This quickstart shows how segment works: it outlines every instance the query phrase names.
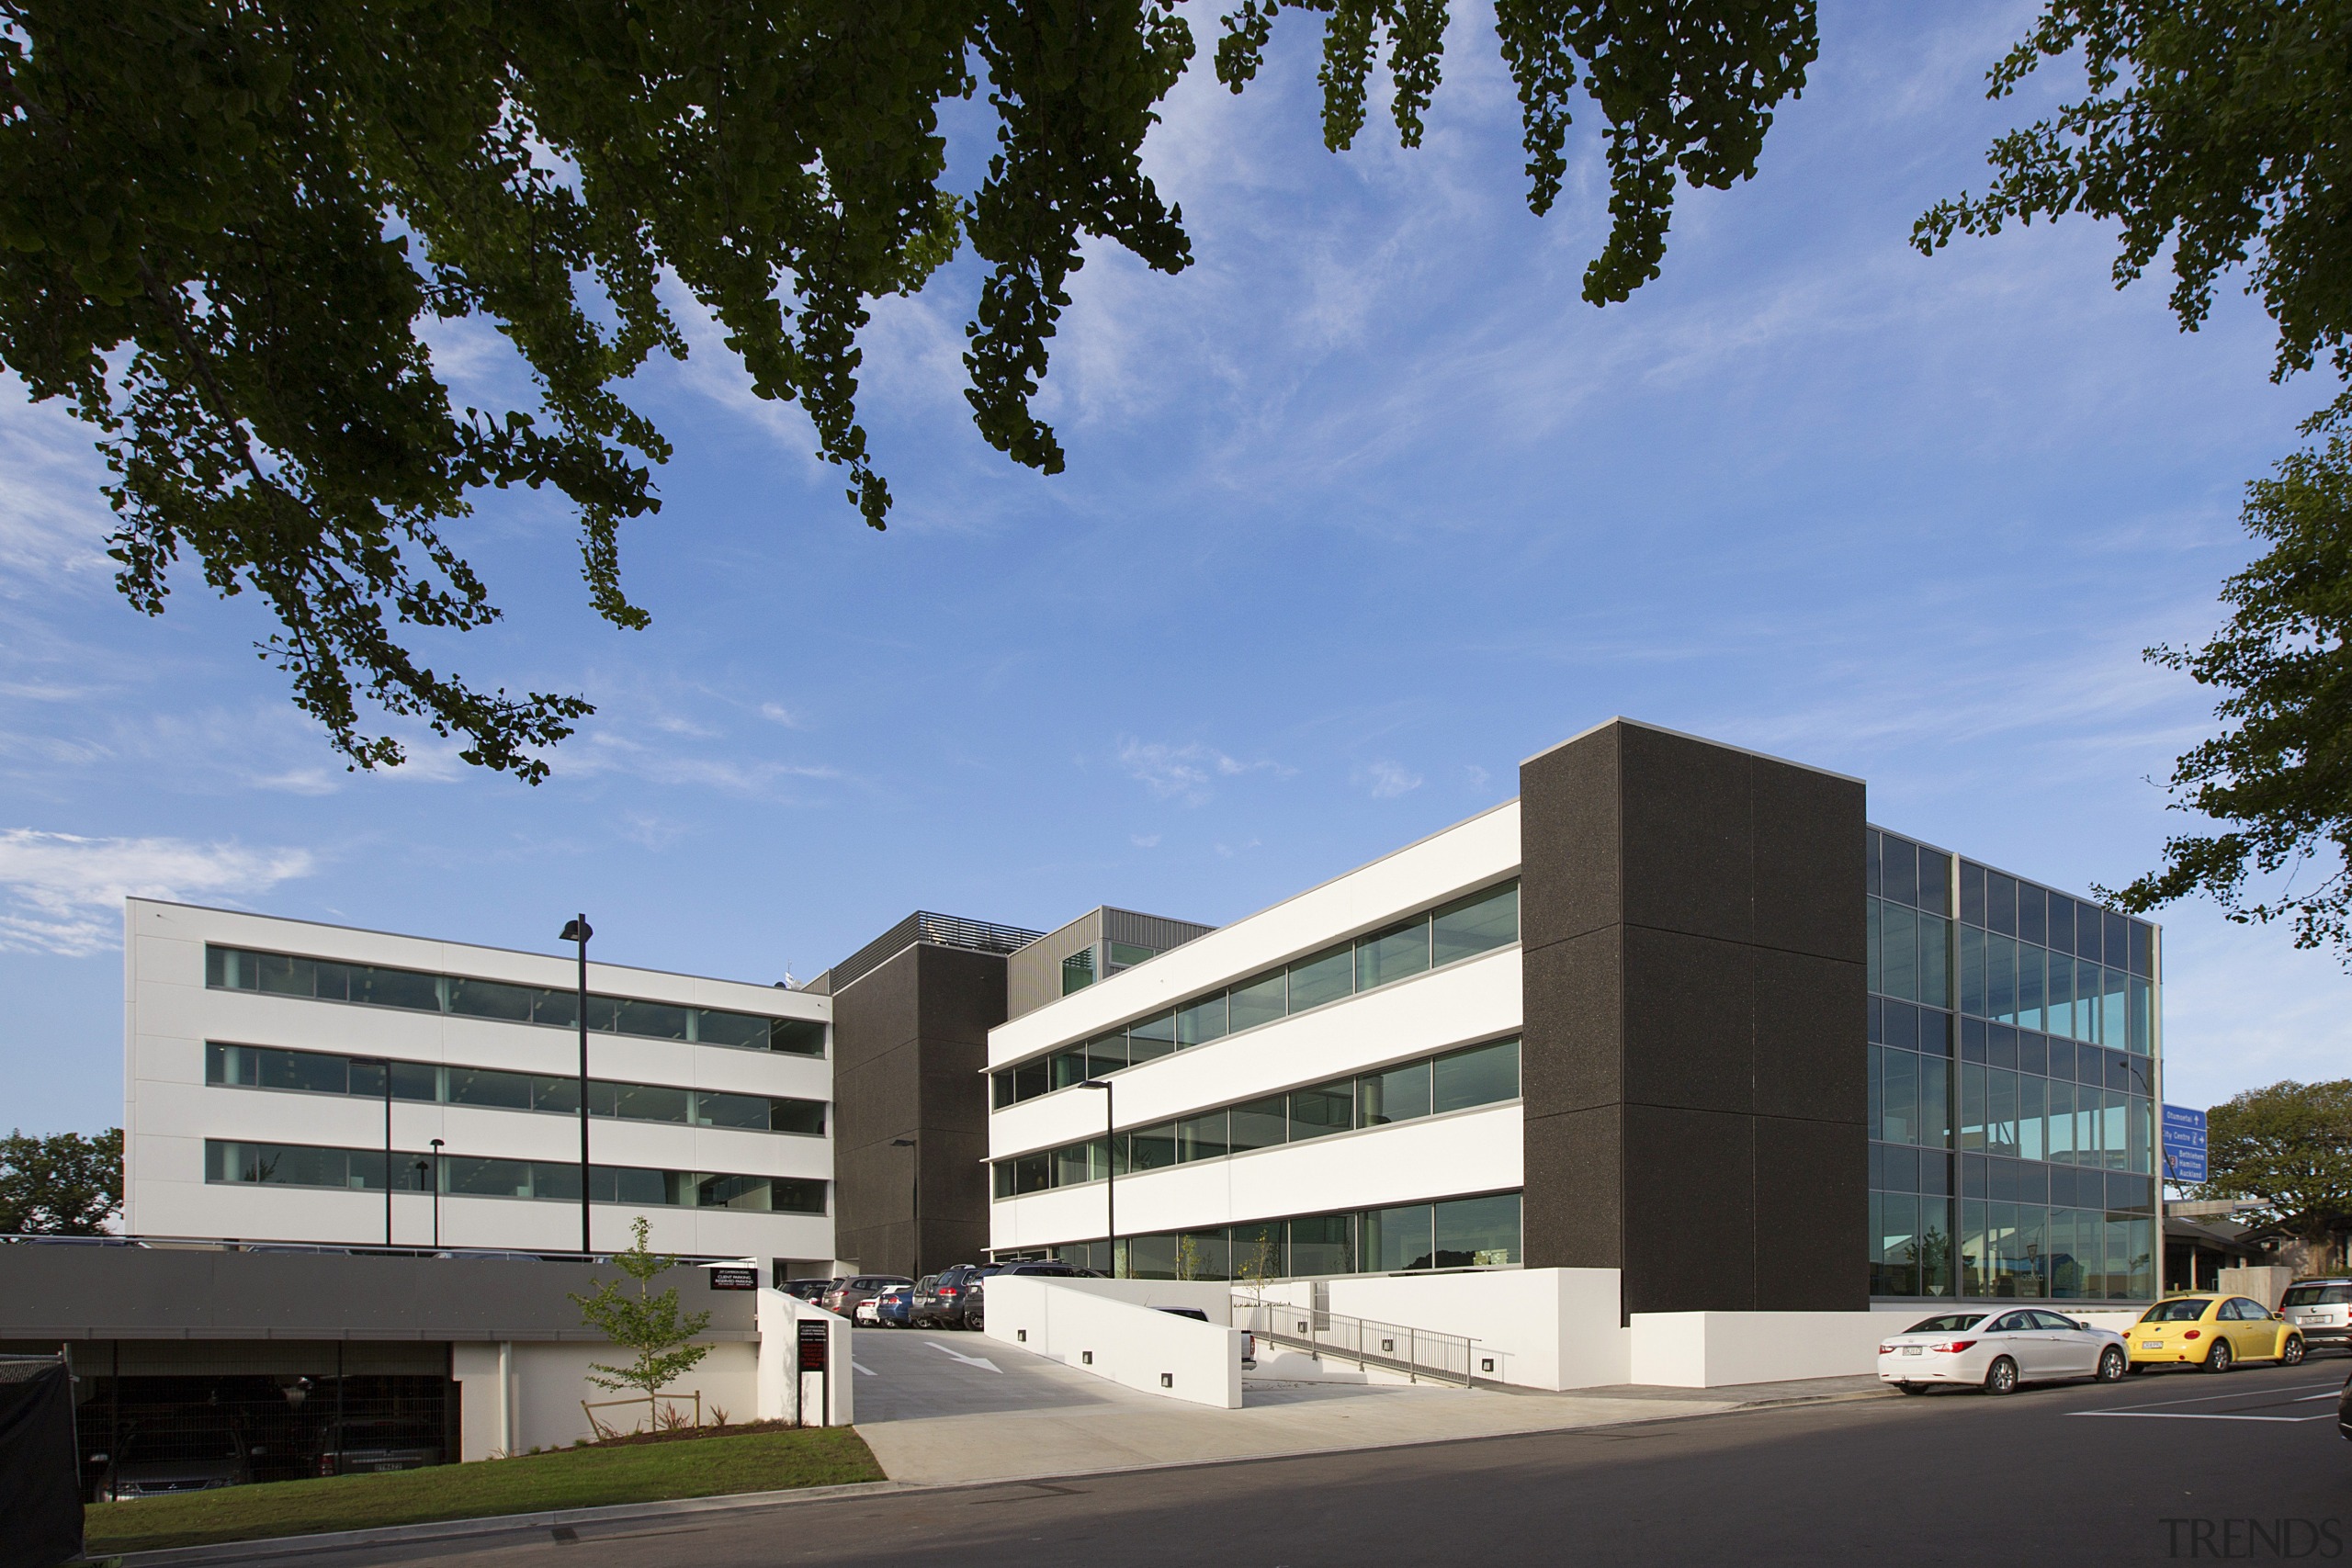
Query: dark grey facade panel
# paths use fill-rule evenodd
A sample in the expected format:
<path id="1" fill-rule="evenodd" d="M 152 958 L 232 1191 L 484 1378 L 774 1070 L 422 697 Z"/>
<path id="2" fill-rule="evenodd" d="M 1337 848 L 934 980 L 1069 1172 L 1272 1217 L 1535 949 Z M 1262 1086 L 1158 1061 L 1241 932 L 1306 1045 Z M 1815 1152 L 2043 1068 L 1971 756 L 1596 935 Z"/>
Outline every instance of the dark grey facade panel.
<path id="1" fill-rule="evenodd" d="M 835 994 L 835 1070 L 836 1247 L 865 1271 L 911 1274 L 919 1262 L 927 1270 L 985 1258 L 988 1235 L 986 1042 L 988 1032 L 1006 1016 L 1005 955 L 921 943 L 899 953 Z M 921 1180 L 921 1247 L 914 1231 L 915 1182 Z M 896 1139 L 913 1137 L 913 1149 L 892 1146 Z"/>
<path id="2" fill-rule="evenodd" d="M 1864 787 L 1858 781 L 1624 721 L 1612 721 L 1522 766 L 1523 1092 L 1527 1129 L 1524 1256 L 1529 1266 L 1620 1268 L 1625 1313 L 1687 1310 L 1862 1310 L 1868 1306 L 1865 1094 Z"/>
<path id="3" fill-rule="evenodd" d="M 822 974 L 808 985 L 813 993 L 834 995 L 913 944 L 924 942 L 1001 955 L 1010 953 L 1038 940 L 1042 933 L 1031 930 L 918 910 Z"/>
<path id="4" fill-rule="evenodd" d="M 87 1247 L 20 1244 L 0 1247 L 0 1340 L 166 1339 L 401 1340 L 463 1341 L 602 1339 L 603 1334 L 585 1325 L 572 1294 L 588 1294 L 599 1280 L 625 1278 L 609 1264 L 452 1258 L 407 1258 L 135 1247 Z M 710 1290 L 702 1269 L 683 1265 L 662 1279 L 677 1284 L 685 1310 L 711 1312 L 709 1339 L 754 1338 L 755 1294 Z"/>

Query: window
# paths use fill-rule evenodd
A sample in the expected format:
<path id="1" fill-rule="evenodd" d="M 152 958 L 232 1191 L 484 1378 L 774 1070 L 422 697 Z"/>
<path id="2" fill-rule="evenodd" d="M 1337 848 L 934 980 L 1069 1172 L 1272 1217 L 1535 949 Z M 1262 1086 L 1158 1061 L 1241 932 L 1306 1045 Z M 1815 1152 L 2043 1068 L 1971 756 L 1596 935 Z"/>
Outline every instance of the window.
<path id="1" fill-rule="evenodd" d="M 1430 1114 L 1430 1064 L 1425 1060 L 1379 1073 L 1362 1076 L 1358 1079 L 1358 1125 L 1368 1128 Z"/>
<path id="2" fill-rule="evenodd" d="M 1279 970 L 1195 998 L 1170 1011 L 1136 1021 L 1085 1045 L 1089 1072 L 1095 1075 L 1137 1065 L 1193 1045 L 1201 1044 L 1508 945 L 1519 937 L 1519 883 L 1513 881 L 1464 897 L 1350 943 L 1327 949 Z M 1048 1073 L 1043 1080 L 1019 1075 L 1017 1064 L 1012 1080 L 997 1079 L 996 1108 L 1068 1087 L 1079 1080 Z M 1939 1000 L 1946 988 L 1939 946 L 1931 977 Z M 1120 969 L 1121 944 L 1113 943 L 1113 970 Z M 1067 1055 L 1079 1048 L 1065 1044 L 1050 1055 Z"/>
<path id="3" fill-rule="evenodd" d="M 1295 963 L 1288 969 L 1289 1010 L 1297 1012 L 1348 997 L 1355 990 L 1354 976 L 1355 950 L 1351 947 L 1343 947 Z"/>
<path id="4" fill-rule="evenodd" d="M 1120 1134 L 1121 1170 L 1149 1170 L 1178 1163 L 1222 1157 L 1322 1136 L 1510 1100 L 1518 1095 L 1519 1041 L 1509 1039 L 1351 1077 L 1204 1111 L 1178 1121 Z M 998 1160 L 993 1192 L 999 1199 L 1015 1195 L 1001 1175 L 1012 1161 Z M 1059 1185 L 1083 1178 L 1055 1176 L 1048 1185 Z M 1883 1052 L 1871 1047 L 1874 1064 Z"/>
<path id="5" fill-rule="evenodd" d="M 1521 1261 L 1521 1197 L 1517 1192 L 1442 1202 L 1433 1205 L 1436 1268 L 1502 1266 Z"/>
<path id="6" fill-rule="evenodd" d="M 1234 1032 L 1283 1018 L 1288 1011 L 1287 977 L 1286 972 L 1277 972 L 1235 988 L 1229 994 L 1229 1023 Z"/>
<path id="7" fill-rule="evenodd" d="M 1353 1126 L 1353 1079 L 1343 1079 L 1337 1082 L 1293 1091 L 1289 1096 L 1289 1135 L 1293 1141 L 1351 1130 Z"/>
<path id="8" fill-rule="evenodd" d="M 1424 972 L 1430 967 L 1430 922 L 1425 919 L 1362 939 L 1356 945 L 1356 990 L 1369 989 Z"/>
<path id="9" fill-rule="evenodd" d="M 1061 994 L 1067 996 L 1091 986 L 1094 981 L 1095 953 L 1091 945 L 1063 958 L 1061 962 Z"/>
<path id="10" fill-rule="evenodd" d="M 1415 1205 L 1371 1211 L 1363 1215 L 1363 1264 L 1368 1271 L 1391 1272 L 1430 1268 L 1434 1260 L 1430 1204 Z"/>
<path id="11" fill-rule="evenodd" d="M 207 944 L 207 987 L 575 1029 L 578 1023 L 576 993 L 388 967 L 343 964 Z M 821 1056 L 826 1025 L 819 1020 L 788 1019 L 592 995 L 589 1027 L 603 1032 Z"/>
<path id="12" fill-rule="evenodd" d="M 820 1180 L 654 1170 L 624 1167 L 591 1166 L 591 1201 L 653 1206 L 724 1207 L 822 1214 L 825 1211 L 826 1183 Z M 206 1180 L 217 1184 L 258 1184 L 382 1191 L 384 1183 L 383 1151 L 209 1140 L 205 1144 Z M 578 1164 L 445 1154 L 438 1163 L 441 1192 L 448 1195 L 512 1198 L 577 1202 L 581 1197 Z M 396 1151 L 392 1159 L 395 1190 L 428 1191 L 436 1163 L 427 1151 Z"/>
<path id="13" fill-rule="evenodd" d="M 1286 1142 L 1285 1096 L 1276 1096 L 1237 1105 L 1231 1109 L 1229 1120 L 1229 1146 L 1234 1153 L 1277 1145 Z"/>
<path id="14" fill-rule="evenodd" d="M 590 1112 L 600 1117 L 821 1135 L 825 1128 L 825 1101 L 592 1079 Z M 384 1065 L 379 1061 L 329 1054 L 209 1043 L 206 1055 L 208 1085 L 381 1098 L 384 1092 Z M 578 1079 L 464 1066 L 395 1061 L 390 1065 L 395 1100 L 577 1116 Z"/>
<path id="15" fill-rule="evenodd" d="M 1520 1045 L 1514 1039 L 1440 1057 L 1433 1063 L 1432 1111 L 1439 1113 L 1519 1097 Z"/>
<path id="16" fill-rule="evenodd" d="M 1499 888 L 1487 890 L 1436 910 L 1433 919 L 1433 962 L 1440 967 L 1519 941 L 1519 884 L 1514 881 Z"/>

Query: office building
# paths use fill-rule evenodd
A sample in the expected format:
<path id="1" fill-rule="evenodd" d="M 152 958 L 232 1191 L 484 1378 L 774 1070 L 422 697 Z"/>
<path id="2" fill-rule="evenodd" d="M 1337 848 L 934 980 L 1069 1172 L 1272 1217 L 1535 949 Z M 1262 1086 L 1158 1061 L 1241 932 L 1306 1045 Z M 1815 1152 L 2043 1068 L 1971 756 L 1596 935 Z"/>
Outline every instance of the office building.
<path id="1" fill-rule="evenodd" d="M 1611 1271 L 1621 1314 L 1847 1312 L 1920 1298 L 2146 1299 L 2153 1292 L 2158 1201 L 2152 1154 L 2161 1067 L 2160 938 L 2154 926 L 1869 823 L 1863 781 L 1618 719 L 1527 761 L 1515 799 L 1262 911 L 1105 974 L 1073 975 L 1070 954 L 1100 944 L 1036 942 L 1007 960 L 1011 1018 L 989 1032 L 990 1245 L 998 1257 L 1053 1254 L 1139 1276 L 1250 1279 L 1519 1269 Z"/>

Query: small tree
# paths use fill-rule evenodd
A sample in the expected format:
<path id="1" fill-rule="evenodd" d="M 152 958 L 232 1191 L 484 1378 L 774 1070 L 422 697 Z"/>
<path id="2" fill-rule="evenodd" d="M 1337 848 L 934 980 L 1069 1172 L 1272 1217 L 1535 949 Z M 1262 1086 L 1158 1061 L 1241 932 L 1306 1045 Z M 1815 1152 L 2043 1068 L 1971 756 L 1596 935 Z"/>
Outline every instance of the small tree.
<path id="1" fill-rule="evenodd" d="M 605 1390 L 641 1389 L 651 1409 L 662 1388 L 700 1363 L 708 1347 L 689 1344 L 710 1322 L 708 1311 L 683 1315 L 675 1285 L 654 1293 L 651 1281 L 676 1265 L 676 1258 L 651 1252 L 648 1245 L 649 1222 L 640 1215 L 633 1222 L 634 1244 L 629 1249 L 615 1254 L 612 1259 L 637 1286 L 633 1296 L 620 1280 L 600 1280 L 592 1295 L 570 1297 L 582 1308 L 585 1323 L 605 1334 L 617 1347 L 636 1352 L 636 1362 L 624 1368 L 591 1363 L 591 1381 Z"/>
<path id="2" fill-rule="evenodd" d="M 65 1133 L 43 1138 L 16 1131 L 0 1140 L 0 1233 L 91 1235 L 105 1234 L 106 1223 L 120 1210 L 122 1192 L 122 1134 L 118 1128 L 94 1135 Z"/>

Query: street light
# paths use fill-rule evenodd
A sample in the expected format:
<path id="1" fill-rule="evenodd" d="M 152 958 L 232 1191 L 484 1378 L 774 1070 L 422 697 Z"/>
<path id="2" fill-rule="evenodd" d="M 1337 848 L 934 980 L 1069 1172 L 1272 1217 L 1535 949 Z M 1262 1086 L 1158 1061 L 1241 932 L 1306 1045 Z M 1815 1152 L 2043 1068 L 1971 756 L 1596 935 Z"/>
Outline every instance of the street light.
<path id="1" fill-rule="evenodd" d="M 577 981 L 578 1071 L 580 1133 L 580 1165 L 582 1186 L 581 1219 L 582 1228 L 581 1252 L 585 1256 L 592 1251 L 591 1230 L 588 1029 L 588 992 L 586 946 L 594 931 L 583 913 L 567 922 L 558 940 L 577 943 Z"/>
<path id="2" fill-rule="evenodd" d="M 1080 1087 L 1104 1092 L 1106 1100 L 1105 1183 L 1106 1209 L 1106 1237 L 1109 1252 L 1109 1273 L 1114 1278 L 1118 1276 L 1114 1197 L 1116 1147 L 1114 1084 L 1102 1079 L 1090 1078 L 1082 1081 Z"/>
<path id="3" fill-rule="evenodd" d="M 920 1156 L 917 1137 L 910 1136 L 892 1140 L 891 1147 L 905 1147 L 917 1152 L 910 1157 L 913 1168 L 912 1189 L 913 1235 L 912 1255 L 913 1259 L 912 1277 L 919 1282 L 922 1275 L 920 1268 L 921 1251 L 920 1210 Z"/>
<path id="4" fill-rule="evenodd" d="M 436 1137 L 429 1140 L 432 1156 L 433 1245 L 436 1252 L 440 1247 L 439 1225 L 439 1199 L 442 1186 L 441 1176 L 441 1166 L 444 1140 Z"/>

